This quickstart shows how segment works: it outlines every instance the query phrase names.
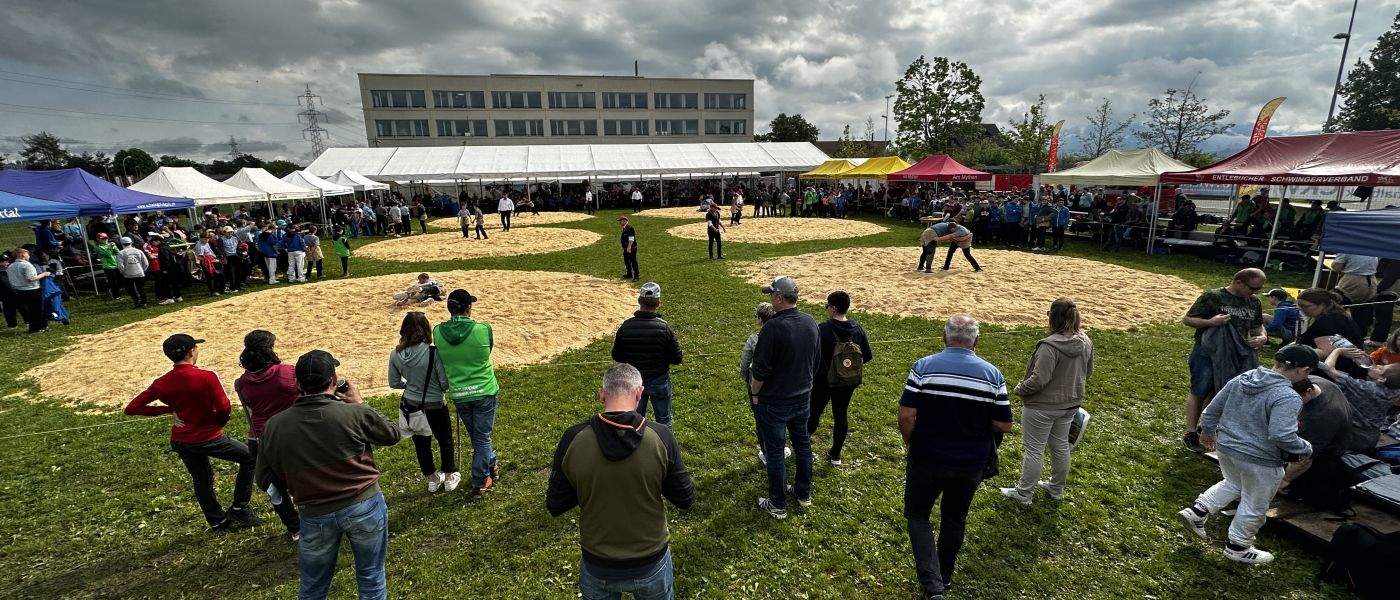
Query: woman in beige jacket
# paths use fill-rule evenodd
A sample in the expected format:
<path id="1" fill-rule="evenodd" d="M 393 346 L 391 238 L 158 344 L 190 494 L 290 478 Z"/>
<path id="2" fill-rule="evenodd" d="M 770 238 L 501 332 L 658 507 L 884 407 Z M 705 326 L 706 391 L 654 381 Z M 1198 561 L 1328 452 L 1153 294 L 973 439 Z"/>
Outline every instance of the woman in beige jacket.
<path id="1" fill-rule="evenodd" d="M 1071 464 L 1069 436 L 1071 424 L 1083 401 L 1086 380 L 1093 370 L 1093 346 L 1091 340 L 1082 332 L 1080 315 L 1074 302 L 1067 298 L 1059 298 L 1053 302 L 1048 312 L 1050 336 L 1040 340 L 1029 362 L 1025 377 L 1013 390 L 1023 401 L 1021 420 L 1023 455 L 1022 474 L 1016 487 L 1000 489 L 1002 494 L 1023 504 L 1031 504 L 1034 488 L 1039 487 L 1056 499 L 1062 499 Z M 1038 480 L 1043 472 L 1044 451 L 1049 444 L 1052 474 L 1049 482 Z"/>

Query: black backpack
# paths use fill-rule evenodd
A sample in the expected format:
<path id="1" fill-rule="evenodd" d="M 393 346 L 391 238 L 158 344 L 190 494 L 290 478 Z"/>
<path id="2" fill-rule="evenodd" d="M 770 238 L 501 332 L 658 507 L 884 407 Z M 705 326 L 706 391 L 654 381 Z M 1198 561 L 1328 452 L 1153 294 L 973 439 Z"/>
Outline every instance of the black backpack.
<path id="1" fill-rule="evenodd" d="M 1357 523 L 1349 523 L 1341 526 L 1332 537 L 1319 575 L 1321 579 L 1345 585 L 1348 590 L 1364 597 L 1377 599 L 1394 597 L 1392 577 L 1396 569 L 1400 567 L 1400 534 L 1383 534 L 1368 526 Z"/>
<path id="2" fill-rule="evenodd" d="M 827 374 L 827 382 L 829 387 L 852 387 L 861 384 L 863 380 L 863 356 L 860 346 L 853 341 L 855 328 L 849 338 L 843 341 L 837 336 L 837 342 L 833 348 L 831 359 Z M 834 327 L 832 335 L 837 335 Z M 859 326 L 853 323 L 858 328 Z"/>

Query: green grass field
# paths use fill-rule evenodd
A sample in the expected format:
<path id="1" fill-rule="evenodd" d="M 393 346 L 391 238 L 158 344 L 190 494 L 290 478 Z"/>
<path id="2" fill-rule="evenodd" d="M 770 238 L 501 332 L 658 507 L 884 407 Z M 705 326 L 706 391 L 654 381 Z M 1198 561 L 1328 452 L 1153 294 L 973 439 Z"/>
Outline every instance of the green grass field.
<path id="1" fill-rule="evenodd" d="M 679 598 L 911 598 L 917 591 L 902 511 L 903 459 L 894 415 L 904 376 L 915 359 L 940 349 L 941 322 L 852 312 L 876 342 L 864 385 L 856 391 L 844 468 L 817 464 L 813 506 L 776 522 L 753 506 L 766 484 L 754 451 L 754 426 L 733 364 L 746 337 L 753 331 L 752 308 L 764 295 L 705 257 L 704 243 L 664 235 L 675 220 L 638 218 L 643 276 L 664 286 L 663 313 L 679 334 L 688 359 L 673 371 L 676 432 L 699 492 L 693 509 L 669 511 Z M 172 307 L 133 311 L 128 303 L 86 298 L 71 304 L 73 326 L 32 338 L 10 331 L 0 338 L 0 598 L 287 598 L 296 594 L 295 554 L 262 495 L 253 504 L 269 525 L 220 537 L 205 532 L 183 468 L 167 448 L 168 418 L 25 437 L 12 436 L 125 420 L 116 410 L 65 405 L 39 397 L 22 372 L 59 354 L 68 335 L 98 333 Z M 1179 437 L 1190 333 L 1177 323 L 1162 323 L 1129 330 L 1093 332 L 1098 360 L 1085 406 L 1095 415 L 1087 439 L 1076 452 L 1067 501 L 1016 505 L 985 485 L 974 504 L 952 598 L 1346 598 L 1342 589 L 1313 583 L 1321 554 L 1269 525 L 1258 543 L 1279 556 L 1270 566 L 1246 567 L 1221 557 L 1225 518 L 1209 525 L 1217 544 L 1208 545 L 1184 533 L 1173 514 L 1219 477 L 1213 465 L 1181 448 Z M 578 569 L 577 512 L 551 519 L 543 507 L 551 450 L 566 427 L 597 410 L 595 392 L 604 364 L 567 364 L 608 360 L 609 338 L 540 366 L 499 373 L 502 389 L 495 439 L 504 475 L 498 489 L 483 501 L 470 501 L 464 491 L 428 496 L 408 442 L 376 452 L 392 523 L 387 579 L 392 597 L 575 598 Z M 557 270 L 610 278 L 622 273 L 610 212 L 597 219 L 564 225 L 603 232 L 606 239 L 585 249 L 516 258 L 415 264 L 353 261 L 355 276 L 469 268 Z M 1152 257 L 1132 250 L 1106 256 L 1086 242 L 1072 242 L 1065 253 L 1179 276 L 1203 288 L 1224 285 L 1234 268 L 1187 257 Z M 851 240 L 780 245 L 729 245 L 729 262 L 850 246 L 913 245 L 917 227 L 886 220 L 890 233 Z M 1016 382 L 1040 332 L 986 328 L 978 351 Z M 1003 473 L 991 485 L 1011 485 L 1021 457 L 1017 432 L 1002 449 Z M 333 597 L 353 597 L 354 581 L 347 549 L 333 587 Z M 563 292 L 557 297 L 560 319 L 590 319 L 589 306 L 574 306 Z M 159 352 L 157 339 L 111 339 L 136 353 Z M 227 499 L 234 470 L 218 464 L 219 497 Z M 92 364 L 85 377 L 115 376 L 121 364 Z M 821 453 L 830 443 L 829 414 L 813 445 Z M 1111 281 L 1066 281 L 1065 296 L 1082 286 L 1113 286 Z M 391 415 L 397 399 L 380 396 L 373 405 Z M 227 432 L 242 439 L 243 419 L 234 418 Z M 1305 284 L 1304 276 L 1284 276 L 1283 284 Z"/>

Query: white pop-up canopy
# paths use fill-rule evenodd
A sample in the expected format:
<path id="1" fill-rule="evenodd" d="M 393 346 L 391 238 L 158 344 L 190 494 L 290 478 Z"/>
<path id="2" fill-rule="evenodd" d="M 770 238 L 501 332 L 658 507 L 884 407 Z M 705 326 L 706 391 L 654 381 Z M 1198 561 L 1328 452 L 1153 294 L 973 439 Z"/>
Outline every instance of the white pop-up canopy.
<path id="1" fill-rule="evenodd" d="M 295 171 L 283 177 L 281 181 L 297 186 L 319 190 L 323 196 L 332 196 L 354 194 L 354 188 L 329 182 L 317 176 L 304 171 Z"/>
<path id="2" fill-rule="evenodd" d="M 219 182 L 204 175 L 191 167 L 160 167 L 145 178 L 131 185 L 128 189 L 157 195 L 192 198 L 198 206 L 263 201 L 267 199 L 265 193 L 246 190 Z"/>
<path id="3" fill-rule="evenodd" d="M 1152 147 L 1135 150 L 1111 149 L 1099 157 L 1081 166 L 1053 173 L 1040 174 L 1040 182 L 1048 184 L 1123 186 L 1154 186 L 1159 183 L 1162 173 L 1192 170 L 1191 166 L 1171 158 Z"/>
<path id="4" fill-rule="evenodd" d="M 390 186 L 387 184 L 373 181 L 354 171 L 342 169 L 326 179 L 327 181 L 344 186 L 348 186 L 357 191 L 388 190 Z"/>
<path id="5" fill-rule="evenodd" d="M 805 142 L 782 143 L 630 144 L 582 145 L 462 146 L 386 148 L 331 148 L 322 153 L 306 170 L 317 175 L 330 176 L 341 170 L 351 170 L 378 181 L 423 180 L 591 177 L 614 175 L 625 176 L 655 176 L 667 174 L 806 171 L 828 160 L 827 156 L 813 145 Z"/>
<path id="6" fill-rule="evenodd" d="M 317 198 L 321 195 L 320 190 L 297 185 L 283 181 L 261 168 L 254 168 L 244 167 L 223 183 L 246 190 L 265 193 L 268 200 L 273 201 Z"/>

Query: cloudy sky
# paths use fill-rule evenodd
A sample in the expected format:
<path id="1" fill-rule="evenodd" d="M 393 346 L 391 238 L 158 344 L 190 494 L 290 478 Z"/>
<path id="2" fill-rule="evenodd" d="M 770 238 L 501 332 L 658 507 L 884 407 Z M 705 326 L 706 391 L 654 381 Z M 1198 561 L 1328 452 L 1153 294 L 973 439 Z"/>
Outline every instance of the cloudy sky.
<path id="1" fill-rule="evenodd" d="M 921 54 L 964 60 L 982 77 L 987 104 L 983 121 L 1004 124 L 1044 93 L 1051 120 L 1066 119 L 1067 149 L 1075 149 L 1087 114 L 1108 97 L 1123 116 L 1145 110 L 1147 101 L 1169 87 L 1184 87 L 1196 78 L 1196 91 L 1214 107 L 1230 109 L 1236 132 L 1210 141 L 1211 150 L 1239 149 L 1261 104 L 1278 95 L 1290 98 L 1274 118 L 1271 135 L 1316 132 L 1325 119 L 1342 46 L 1332 35 L 1346 30 L 1351 3 L 1340 0 L 1144 0 L 1041 2 L 1017 0 L 859 1 L 742 0 L 629 2 L 597 0 L 587 2 L 419 0 L 390 3 L 349 0 L 143 0 L 135 2 L 7 0 L 0 16 L 0 152 L 15 160 L 20 136 L 44 129 L 59 135 L 75 150 L 107 151 L 130 146 L 207 160 L 226 153 L 231 135 L 245 152 L 306 162 L 310 151 L 296 122 L 296 97 L 310 83 L 330 117 L 330 146 L 365 146 L 356 72 L 630 74 L 635 59 L 646 76 L 755 78 L 757 130 L 780 112 L 803 114 L 833 140 L 848 122 L 859 135 L 867 118 L 876 120 L 877 137 L 883 136 L 885 99 L 907 65 Z M 1366 0 L 1358 12 L 1347 66 L 1368 52 L 1400 10 L 1400 0 Z"/>

